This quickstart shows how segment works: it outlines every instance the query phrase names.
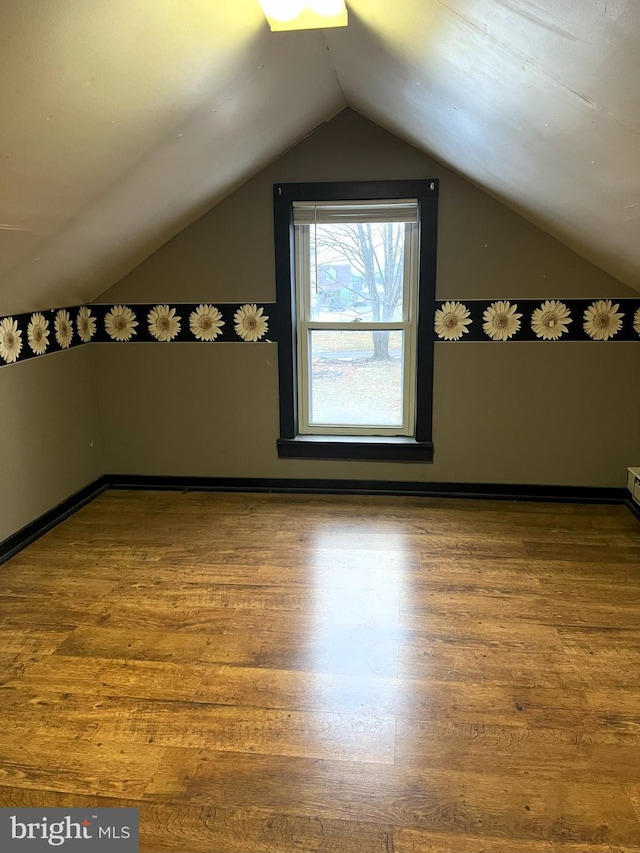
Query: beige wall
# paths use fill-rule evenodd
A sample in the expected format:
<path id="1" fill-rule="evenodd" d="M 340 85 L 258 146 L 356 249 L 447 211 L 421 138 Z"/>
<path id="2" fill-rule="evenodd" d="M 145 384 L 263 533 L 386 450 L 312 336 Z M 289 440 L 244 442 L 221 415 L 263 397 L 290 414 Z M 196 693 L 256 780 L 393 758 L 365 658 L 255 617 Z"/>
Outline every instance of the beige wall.
<path id="1" fill-rule="evenodd" d="M 0 399 L 3 405 L 0 425 L 0 542 L 101 475 L 102 465 L 91 348 L 82 347 L 22 362 L 0 369 Z"/>
<path id="2" fill-rule="evenodd" d="M 635 343 L 486 343 L 436 344 L 434 411 L 435 462 L 412 464 L 278 460 L 275 444 L 278 433 L 277 345 L 262 344 L 94 345 L 106 469 L 109 473 L 404 480 L 623 486 L 627 464 L 637 464 L 637 406 L 629 402 L 640 395 L 640 347 Z M 440 178 L 438 298 L 624 297 L 637 295 L 456 175 L 351 111 L 345 111 L 272 164 L 100 297 L 99 302 L 214 301 L 274 301 L 272 184 L 289 181 Z"/>

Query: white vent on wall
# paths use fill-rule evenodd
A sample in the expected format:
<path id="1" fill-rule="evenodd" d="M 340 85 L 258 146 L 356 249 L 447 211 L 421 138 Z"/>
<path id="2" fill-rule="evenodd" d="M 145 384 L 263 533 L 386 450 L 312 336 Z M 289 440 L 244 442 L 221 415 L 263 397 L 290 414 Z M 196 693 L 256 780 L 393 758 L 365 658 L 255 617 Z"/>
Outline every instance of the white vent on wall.
<path id="1" fill-rule="evenodd" d="M 640 467 L 630 467 L 628 470 L 628 488 L 635 503 L 640 506 Z"/>

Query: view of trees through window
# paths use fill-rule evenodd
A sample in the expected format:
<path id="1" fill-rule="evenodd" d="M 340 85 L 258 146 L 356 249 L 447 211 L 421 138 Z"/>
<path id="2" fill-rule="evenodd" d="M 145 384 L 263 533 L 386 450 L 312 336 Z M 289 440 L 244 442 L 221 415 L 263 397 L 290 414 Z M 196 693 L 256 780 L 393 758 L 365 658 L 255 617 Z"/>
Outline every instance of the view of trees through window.
<path id="1" fill-rule="evenodd" d="M 405 241 L 406 227 L 403 222 L 363 222 L 315 223 L 309 226 L 309 256 L 310 318 L 312 322 L 349 325 L 309 333 L 310 370 L 309 419 L 311 424 L 399 427 L 403 424 L 403 363 L 404 331 L 384 328 L 385 324 L 402 322 L 405 263 Z M 380 330 L 357 330 L 358 322 L 380 324 Z"/>
<path id="2" fill-rule="evenodd" d="M 311 320 L 348 322 L 355 321 L 374 322 L 397 321 L 402 319 L 405 236 L 405 224 L 391 222 L 320 224 L 310 227 L 311 273 L 310 277 L 311 295 Z M 398 357 L 399 353 L 390 348 L 390 331 L 375 331 L 373 335 L 373 360 L 386 361 Z"/>

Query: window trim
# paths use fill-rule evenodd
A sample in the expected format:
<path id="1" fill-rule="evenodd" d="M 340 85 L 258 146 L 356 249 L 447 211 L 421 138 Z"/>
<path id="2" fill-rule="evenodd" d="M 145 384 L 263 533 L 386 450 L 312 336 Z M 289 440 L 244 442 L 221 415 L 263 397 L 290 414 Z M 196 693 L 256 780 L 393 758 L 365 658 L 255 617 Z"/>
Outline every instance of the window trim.
<path id="1" fill-rule="evenodd" d="M 418 222 L 404 222 L 403 281 L 403 304 L 402 319 L 395 321 L 320 321 L 311 319 L 310 280 L 310 224 L 296 225 L 294 216 L 294 253 L 296 257 L 295 279 L 297 308 L 297 365 L 306 365 L 308 371 L 299 371 L 297 394 L 299 435 L 308 435 L 413 436 L 415 420 L 415 390 L 412 386 L 416 371 L 415 364 L 415 344 L 417 325 L 418 260 L 417 256 Z M 310 399 L 310 336 L 312 331 L 333 330 L 344 331 L 353 330 L 363 332 L 399 330 L 403 336 L 402 371 L 402 422 L 401 426 L 363 425 L 320 425 L 311 423 L 309 407 Z M 410 201 L 416 207 L 415 199 Z M 381 200 L 374 200 L 379 205 Z"/>
<path id="2" fill-rule="evenodd" d="M 280 183 L 274 185 L 274 225 L 276 288 L 278 325 L 280 439 L 277 443 L 279 456 L 290 458 L 331 458 L 408 460 L 431 461 L 433 453 L 432 434 L 433 361 L 434 343 L 433 318 L 435 304 L 437 233 L 438 179 L 421 180 L 311 183 Z M 415 412 L 415 429 L 412 436 L 309 435 L 298 434 L 297 325 L 293 212 L 293 201 L 336 201 L 399 200 L 409 198 L 418 200 L 418 273 Z"/>

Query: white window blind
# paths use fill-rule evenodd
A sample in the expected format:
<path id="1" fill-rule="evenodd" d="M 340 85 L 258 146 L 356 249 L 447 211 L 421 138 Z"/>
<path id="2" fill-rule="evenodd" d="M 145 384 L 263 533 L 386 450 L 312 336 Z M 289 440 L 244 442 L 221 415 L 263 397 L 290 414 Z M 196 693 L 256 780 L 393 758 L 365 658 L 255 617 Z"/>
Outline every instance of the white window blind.
<path id="1" fill-rule="evenodd" d="M 407 199 L 393 202 L 383 201 L 365 201 L 361 203 L 352 201 L 344 203 L 336 202 L 323 203 L 305 202 L 293 202 L 293 215 L 294 225 L 383 222 L 417 223 L 417 200 Z"/>

